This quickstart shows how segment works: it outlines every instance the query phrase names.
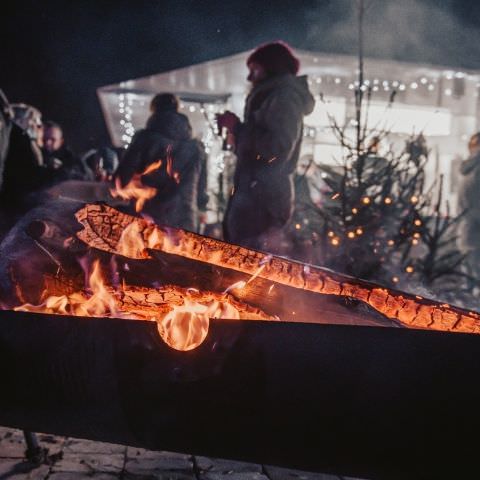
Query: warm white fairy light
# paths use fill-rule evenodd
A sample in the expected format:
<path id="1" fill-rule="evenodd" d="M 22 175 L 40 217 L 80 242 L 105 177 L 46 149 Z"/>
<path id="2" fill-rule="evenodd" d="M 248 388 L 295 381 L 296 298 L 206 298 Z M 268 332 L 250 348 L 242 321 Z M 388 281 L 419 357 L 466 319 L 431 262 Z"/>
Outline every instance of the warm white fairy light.
<path id="1" fill-rule="evenodd" d="M 126 94 L 118 94 L 118 111 L 122 118 L 119 121 L 119 123 L 122 128 L 123 132 L 121 136 L 124 148 L 127 148 L 135 134 L 135 128 L 131 121 L 133 112 L 134 95 L 128 93 Z"/>

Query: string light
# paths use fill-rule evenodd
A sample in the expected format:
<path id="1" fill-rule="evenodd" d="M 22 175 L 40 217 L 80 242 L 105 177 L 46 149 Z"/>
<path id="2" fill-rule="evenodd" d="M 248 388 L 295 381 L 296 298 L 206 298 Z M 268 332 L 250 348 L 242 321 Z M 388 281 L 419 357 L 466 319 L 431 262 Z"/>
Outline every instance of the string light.
<path id="1" fill-rule="evenodd" d="M 407 266 L 405 269 L 407 273 L 412 273 L 414 272 L 414 268 L 411 266 Z"/>
<path id="2" fill-rule="evenodd" d="M 384 201 L 384 203 L 388 205 L 392 203 L 392 199 L 390 197 L 386 197 Z"/>
<path id="3" fill-rule="evenodd" d="M 358 213 L 358 209 L 356 208 L 352 208 L 352 212 L 354 215 Z"/>
<path id="4" fill-rule="evenodd" d="M 356 234 L 358 235 L 362 235 L 363 233 L 363 229 L 361 228 L 357 228 L 356 230 Z"/>
<path id="5" fill-rule="evenodd" d="M 352 239 L 355 238 L 355 233 L 351 231 L 347 233 L 348 238 Z"/>
<path id="6" fill-rule="evenodd" d="M 392 277 L 392 279 L 393 283 L 397 283 L 399 282 L 399 278 L 396 276 Z"/>
<path id="7" fill-rule="evenodd" d="M 415 226 L 420 226 L 422 225 L 422 221 L 418 219 L 417 218 L 414 222 Z"/>
<path id="8" fill-rule="evenodd" d="M 371 203 L 371 199 L 368 197 L 363 197 L 362 199 L 362 203 L 366 205 L 369 205 Z"/>
<path id="9" fill-rule="evenodd" d="M 131 121 L 133 112 L 132 108 L 134 96 L 130 93 L 124 94 L 123 93 L 118 95 L 118 111 L 122 118 L 120 119 L 119 123 L 123 131 L 121 137 L 123 143 L 123 147 L 127 148 L 131 142 L 133 137 L 135 133 L 135 129 Z"/>

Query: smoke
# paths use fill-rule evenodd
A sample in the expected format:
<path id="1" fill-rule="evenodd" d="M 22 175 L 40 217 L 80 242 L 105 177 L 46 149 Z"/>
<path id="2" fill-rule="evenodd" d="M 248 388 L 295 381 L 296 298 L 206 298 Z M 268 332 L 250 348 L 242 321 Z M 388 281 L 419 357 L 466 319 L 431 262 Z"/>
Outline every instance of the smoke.
<path id="1" fill-rule="evenodd" d="M 39 107 L 45 117 L 58 121 L 66 128 L 66 139 L 79 149 L 85 150 L 107 135 L 96 95 L 99 86 L 166 71 L 252 49 L 262 42 L 283 39 L 295 47 L 309 50 L 356 54 L 357 45 L 356 0 L 307 0 L 268 2 L 253 0 L 172 0 L 131 2 L 119 0 L 115 3 L 90 0 L 76 3 L 53 0 L 41 3 L 27 0 L 19 8 L 9 12 L 4 21 L 8 41 L 3 44 L 2 57 L 7 67 L 0 72 L 2 87 L 11 101 L 25 102 Z M 472 12 L 462 20 L 459 5 L 467 6 L 467 0 L 458 1 L 448 0 L 365 0 L 372 5 L 365 19 L 365 46 L 367 56 L 480 68 L 480 33 L 467 21 L 474 22 L 479 10 L 472 1 L 468 6 Z"/>
<path id="2" fill-rule="evenodd" d="M 430 2 L 426 0 L 365 0 L 368 8 L 365 18 L 364 41 L 366 55 L 371 57 L 476 68 L 480 67 L 480 32 L 461 18 L 462 9 L 458 1 L 455 9 L 452 2 Z M 312 48 L 329 52 L 356 53 L 358 44 L 357 0 L 336 0 L 324 8 L 310 9 L 304 12 L 311 20 L 311 26 L 308 31 L 306 43 Z"/>

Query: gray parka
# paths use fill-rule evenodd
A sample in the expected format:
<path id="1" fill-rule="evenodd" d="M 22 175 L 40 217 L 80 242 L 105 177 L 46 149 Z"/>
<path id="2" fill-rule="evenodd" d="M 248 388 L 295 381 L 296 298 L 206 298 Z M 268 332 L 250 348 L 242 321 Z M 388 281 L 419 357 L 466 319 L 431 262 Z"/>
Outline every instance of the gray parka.
<path id="1" fill-rule="evenodd" d="M 291 218 L 294 204 L 294 192 L 293 179 L 303 134 L 303 117 L 312 112 L 315 101 L 309 90 L 306 77 L 298 77 L 291 74 L 281 74 L 267 79 L 254 87 L 247 98 L 244 116 L 244 123 L 240 124 L 236 132 L 236 146 L 237 164 L 235 173 L 233 194 L 230 198 L 224 220 L 224 236 L 227 241 L 259 249 L 271 249 L 268 240 L 269 236 L 282 230 Z"/>

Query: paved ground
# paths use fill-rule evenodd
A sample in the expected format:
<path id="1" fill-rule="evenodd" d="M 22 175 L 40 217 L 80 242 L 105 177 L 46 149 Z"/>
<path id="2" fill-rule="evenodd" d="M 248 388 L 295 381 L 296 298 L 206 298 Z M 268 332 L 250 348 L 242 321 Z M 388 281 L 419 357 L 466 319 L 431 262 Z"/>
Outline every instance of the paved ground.
<path id="1" fill-rule="evenodd" d="M 87 478 L 94 480 L 276 480 L 347 480 L 347 477 L 341 477 L 289 470 L 276 467 L 201 457 L 169 452 L 157 452 L 119 445 L 41 434 L 37 435 L 41 445 L 48 448 L 50 454 L 62 453 L 61 458 L 52 465 L 43 465 L 35 467 L 24 460 L 25 445 L 22 431 L 0 427 L 0 480 L 74 480 Z"/>

